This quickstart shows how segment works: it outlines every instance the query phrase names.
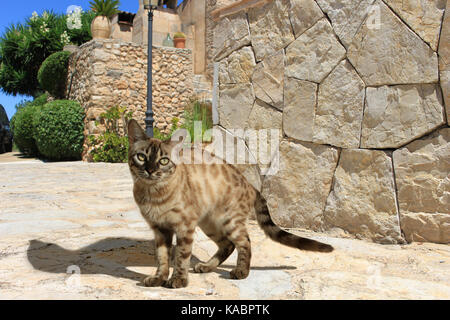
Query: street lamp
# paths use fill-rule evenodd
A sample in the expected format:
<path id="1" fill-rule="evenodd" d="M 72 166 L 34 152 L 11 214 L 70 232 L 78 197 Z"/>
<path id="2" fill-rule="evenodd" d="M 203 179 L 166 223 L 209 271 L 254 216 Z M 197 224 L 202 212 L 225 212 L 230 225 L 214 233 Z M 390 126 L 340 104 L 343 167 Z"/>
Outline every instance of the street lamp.
<path id="1" fill-rule="evenodd" d="M 149 137 L 153 137 L 153 125 L 154 121 L 152 107 L 152 44 L 153 22 L 153 12 L 158 6 L 160 0 L 144 0 L 144 9 L 148 11 L 148 58 L 147 65 L 148 63 L 147 78 L 147 107 L 145 120 L 146 128 L 146 133 Z"/>

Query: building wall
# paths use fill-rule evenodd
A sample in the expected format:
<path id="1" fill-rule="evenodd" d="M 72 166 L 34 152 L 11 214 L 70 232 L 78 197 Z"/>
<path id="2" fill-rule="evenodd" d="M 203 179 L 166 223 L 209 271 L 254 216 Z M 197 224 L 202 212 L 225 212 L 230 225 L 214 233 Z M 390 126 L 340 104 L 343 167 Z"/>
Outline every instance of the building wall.
<path id="1" fill-rule="evenodd" d="M 205 0 L 185 0 L 178 8 L 178 13 L 181 24 L 181 30 L 187 34 L 192 34 L 193 45 L 192 47 L 194 55 L 194 70 L 195 74 L 203 74 L 206 70 L 206 49 L 205 45 L 206 37 L 206 5 Z"/>
<path id="2" fill-rule="evenodd" d="M 85 126 L 85 135 L 98 134 L 105 130 L 104 125 L 98 123 L 101 113 L 105 112 L 110 106 L 126 106 L 128 111 L 133 111 L 135 118 L 144 126 L 146 106 L 147 82 L 147 46 L 116 40 L 109 39 L 105 40 L 93 40 L 82 45 L 79 50 L 71 55 L 69 64 L 68 85 L 68 99 L 79 101 L 86 111 Z M 192 80 L 193 76 L 192 53 L 190 49 L 179 49 L 153 46 L 153 107 L 155 126 L 163 131 L 169 130 L 173 117 L 181 118 L 185 107 L 192 95 Z M 87 144 L 82 155 L 84 160 L 89 160 L 89 152 Z"/>
<path id="3" fill-rule="evenodd" d="M 118 39 L 126 42 L 130 42 L 132 41 L 132 37 L 133 27 L 128 25 L 116 23 L 112 25 L 110 38 L 114 39 Z"/>
<path id="4" fill-rule="evenodd" d="M 115 39 L 119 39 L 126 42 L 131 42 L 132 40 L 133 30 L 133 26 L 131 25 L 126 24 L 118 23 L 118 15 L 116 14 L 111 20 L 111 26 L 112 24 L 110 38 Z"/>
<path id="5" fill-rule="evenodd" d="M 359 2 L 356 8 L 354 1 L 341 1 L 338 7 L 333 0 L 275 0 L 263 6 L 243 11 L 214 22 L 208 20 L 207 43 L 208 61 L 219 61 L 219 124 L 226 129 L 279 129 L 281 140 L 277 153 L 271 155 L 272 174 L 263 178 L 262 193 L 267 200 L 271 215 L 280 226 L 304 228 L 383 243 L 399 243 L 414 241 L 450 243 L 450 132 L 448 114 L 450 106 L 445 105 L 442 92 L 448 97 L 447 52 L 450 25 L 447 12 L 444 20 L 445 1 L 427 1 L 418 6 L 416 1 L 379 0 Z M 218 4 L 215 0 L 208 0 L 208 12 Z M 437 47 L 441 63 L 438 67 Z"/>
<path id="6" fill-rule="evenodd" d="M 153 22 L 153 29 L 152 40 L 154 45 L 161 46 L 168 33 L 173 38 L 174 33 L 179 32 L 184 32 L 186 35 L 186 48 L 191 49 L 195 58 L 197 56 L 196 51 L 196 28 L 195 24 L 189 23 L 184 23 L 176 10 L 161 8 L 154 11 Z M 148 41 L 148 15 L 146 10 L 144 10 L 143 4 L 143 0 L 140 0 L 140 6 L 133 23 L 132 42 L 145 45 Z M 194 62 L 194 68 L 201 68 L 201 64 L 199 67 L 195 67 L 197 61 L 201 62 L 201 58 L 199 55 Z M 190 18 L 186 14 L 182 16 L 185 20 Z"/>

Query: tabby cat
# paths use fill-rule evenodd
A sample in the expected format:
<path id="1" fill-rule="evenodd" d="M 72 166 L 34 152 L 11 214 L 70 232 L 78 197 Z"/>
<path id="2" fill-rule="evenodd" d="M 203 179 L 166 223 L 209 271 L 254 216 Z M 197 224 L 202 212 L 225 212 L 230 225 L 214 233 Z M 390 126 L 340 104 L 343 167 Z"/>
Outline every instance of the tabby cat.
<path id="1" fill-rule="evenodd" d="M 325 252 L 332 252 L 334 247 L 316 241 L 296 236 L 280 229 L 271 219 L 265 200 L 255 188 L 254 189 L 234 166 L 227 164 L 191 164 L 179 163 L 171 158 L 171 151 L 178 144 L 174 142 L 165 142 L 146 136 L 144 131 L 135 120 L 130 120 L 128 125 L 129 145 L 129 165 L 134 184 L 134 198 L 143 216 L 154 231 L 158 266 L 155 275 L 144 279 L 145 286 L 165 286 L 171 288 L 185 287 L 188 283 L 188 272 L 195 228 L 199 226 L 218 246 L 218 250 L 208 262 L 195 264 L 194 272 L 203 273 L 212 271 L 229 257 L 236 247 L 238 254 L 237 265 L 230 273 L 231 279 L 245 279 L 249 274 L 251 254 L 250 240 L 246 228 L 246 219 L 252 212 L 256 213 L 258 223 L 267 236 L 280 243 L 297 249 Z M 169 254 L 174 233 L 176 237 L 175 262 L 173 273 L 169 280 Z"/>

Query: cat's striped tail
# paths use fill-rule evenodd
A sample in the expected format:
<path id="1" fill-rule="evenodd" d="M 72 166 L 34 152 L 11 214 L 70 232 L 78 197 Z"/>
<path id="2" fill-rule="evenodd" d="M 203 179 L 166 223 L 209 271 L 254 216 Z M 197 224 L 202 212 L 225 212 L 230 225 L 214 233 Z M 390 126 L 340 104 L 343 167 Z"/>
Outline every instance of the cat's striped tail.
<path id="1" fill-rule="evenodd" d="M 327 252 L 331 252 L 334 250 L 332 246 L 313 240 L 297 236 L 293 234 L 287 232 L 283 230 L 276 225 L 271 218 L 266 201 L 259 192 L 255 201 L 256 217 L 259 225 L 267 236 L 273 240 L 287 246 L 300 249 L 310 251 Z"/>

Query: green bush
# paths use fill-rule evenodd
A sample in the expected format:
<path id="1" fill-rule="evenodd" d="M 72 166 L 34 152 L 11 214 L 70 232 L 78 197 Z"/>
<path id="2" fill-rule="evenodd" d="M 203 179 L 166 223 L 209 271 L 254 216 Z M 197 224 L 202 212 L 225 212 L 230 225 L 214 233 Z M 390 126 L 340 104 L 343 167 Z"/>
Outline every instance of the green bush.
<path id="1" fill-rule="evenodd" d="M 101 114 L 100 117 L 106 128 L 106 132 L 96 137 L 92 135 L 88 137 L 88 142 L 93 148 L 90 154 L 94 162 L 99 162 L 122 163 L 128 161 L 128 150 L 129 144 L 126 130 L 127 130 L 126 124 L 132 116 L 132 112 L 127 112 L 125 107 L 114 106 L 109 108 L 107 112 Z M 120 120 L 124 129 L 124 134 L 121 134 L 119 124 L 119 120 Z"/>
<path id="2" fill-rule="evenodd" d="M 33 105 L 29 102 L 18 107 L 16 112 L 12 118 L 10 123 L 13 134 L 14 142 L 19 150 L 23 153 L 29 155 L 38 155 L 38 150 L 34 136 L 33 120 L 40 111 L 40 109 L 43 107 L 38 105 Z"/>
<path id="3" fill-rule="evenodd" d="M 96 138 L 92 136 L 89 137 L 89 143 L 94 145 L 98 145 L 98 147 L 94 148 L 91 153 L 94 162 L 99 162 L 120 163 L 127 162 L 128 158 L 128 150 L 129 144 L 127 136 L 121 136 L 113 132 L 106 132 Z"/>
<path id="4" fill-rule="evenodd" d="M 36 114 L 33 120 L 34 130 L 34 136 L 38 150 L 42 155 L 51 160 L 75 160 L 80 159 L 83 147 L 84 135 L 83 133 L 84 125 L 83 121 L 84 117 L 84 111 L 78 102 L 66 100 L 55 100 L 44 105 L 38 114 Z"/>
<path id="5" fill-rule="evenodd" d="M 67 51 L 61 51 L 52 54 L 43 62 L 38 72 L 38 78 L 39 84 L 41 88 L 47 91 L 53 96 L 59 98 L 64 98 L 65 94 L 66 81 L 68 72 L 68 66 L 69 58 L 71 53 Z"/>
<path id="6" fill-rule="evenodd" d="M 28 104 L 32 105 L 37 106 L 42 106 L 46 104 L 48 99 L 48 95 L 49 94 L 45 93 L 39 96 L 31 102 Z"/>
<path id="7" fill-rule="evenodd" d="M 46 11 L 39 15 L 35 13 L 23 23 L 13 24 L 6 28 L 0 38 L 0 88 L 3 92 L 14 95 L 21 94 L 35 97 L 44 91 L 40 88 L 37 76 L 38 72 L 41 65 L 47 57 L 56 52 L 63 50 L 64 46 L 70 43 L 79 45 L 92 39 L 90 32 L 90 25 L 95 15 L 94 11 L 80 12 L 81 16 L 74 19 L 79 21 L 75 24 L 76 28 L 69 28 L 68 18 L 70 20 L 70 16 Z"/>

